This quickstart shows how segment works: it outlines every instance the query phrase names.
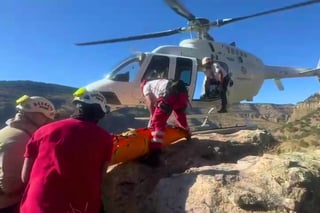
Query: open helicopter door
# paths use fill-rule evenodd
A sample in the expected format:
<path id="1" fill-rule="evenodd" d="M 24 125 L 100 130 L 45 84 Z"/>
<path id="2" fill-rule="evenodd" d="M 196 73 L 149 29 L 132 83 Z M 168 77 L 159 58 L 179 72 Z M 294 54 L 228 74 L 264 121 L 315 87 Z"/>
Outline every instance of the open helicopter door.
<path id="1" fill-rule="evenodd" d="M 203 120 L 199 127 L 193 127 L 191 128 L 199 129 L 205 127 L 210 123 L 209 118 L 210 114 L 216 112 L 220 105 L 220 96 L 214 99 L 210 99 L 206 100 L 201 99 L 201 95 L 203 91 L 203 85 L 205 74 L 197 59 L 193 57 L 183 57 L 175 55 L 148 54 L 149 59 L 146 63 L 145 70 L 141 81 L 146 80 L 157 78 L 164 78 L 168 79 L 181 80 L 185 83 L 188 88 L 189 94 L 189 99 L 191 106 L 187 109 L 188 119 Z M 175 120 L 171 118 L 169 119 L 169 123 Z M 205 115 L 202 113 L 206 111 Z"/>
<path id="2" fill-rule="evenodd" d="M 182 80 L 186 85 L 188 87 L 190 100 L 191 102 L 196 86 L 197 60 L 194 58 L 163 54 L 147 54 L 151 58 L 146 66 L 145 71 L 141 79 L 141 83 L 144 80 L 149 80 L 159 78 L 171 79 L 176 80 Z"/>
<path id="3" fill-rule="evenodd" d="M 205 79 L 205 75 L 204 71 L 200 65 L 199 60 L 193 57 L 188 57 L 176 55 L 153 53 L 148 53 L 147 55 L 148 60 L 145 61 L 145 66 L 143 66 L 144 70 L 142 71 L 143 75 L 142 74 L 141 82 L 144 80 L 149 80 L 159 78 L 172 79 L 177 80 L 181 80 L 185 83 L 188 88 L 189 92 L 189 99 L 192 106 L 199 107 L 213 107 L 218 108 L 220 103 L 220 98 L 218 88 L 215 88 L 216 94 L 213 98 L 205 99 L 201 97 L 204 93 L 204 89 L 203 87 Z M 225 69 L 228 70 L 227 65 L 221 62 L 218 62 L 225 66 Z"/>

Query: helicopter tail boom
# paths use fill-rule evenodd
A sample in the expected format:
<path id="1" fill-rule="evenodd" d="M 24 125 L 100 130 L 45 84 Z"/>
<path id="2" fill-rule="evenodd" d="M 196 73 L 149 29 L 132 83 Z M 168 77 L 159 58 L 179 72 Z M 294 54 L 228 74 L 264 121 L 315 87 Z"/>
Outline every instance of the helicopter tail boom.
<path id="1" fill-rule="evenodd" d="M 290 78 L 301 77 L 305 77 L 318 76 L 316 77 L 320 78 L 320 63 L 317 64 L 319 65 L 315 68 L 296 68 L 290 67 L 270 66 L 265 66 L 264 71 L 265 75 L 265 79 L 273 79 Z"/>

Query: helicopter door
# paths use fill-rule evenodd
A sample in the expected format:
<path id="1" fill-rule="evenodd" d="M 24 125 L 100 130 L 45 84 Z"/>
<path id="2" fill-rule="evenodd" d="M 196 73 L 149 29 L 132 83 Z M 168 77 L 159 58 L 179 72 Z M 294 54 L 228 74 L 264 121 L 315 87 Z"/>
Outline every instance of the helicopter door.
<path id="1" fill-rule="evenodd" d="M 174 80 L 181 80 L 185 83 L 188 88 L 189 92 L 189 96 L 192 97 L 194 92 L 195 84 L 195 75 L 193 71 L 194 70 L 196 70 L 197 64 L 196 66 L 196 61 L 195 59 L 187 58 L 183 58 L 177 57 L 175 63 L 176 61 L 175 65 Z"/>
<path id="2" fill-rule="evenodd" d="M 141 80 L 150 80 L 160 78 L 179 80 L 181 80 L 185 83 L 189 90 L 189 96 L 192 97 L 194 92 L 195 84 L 196 70 L 197 64 L 196 59 L 191 58 L 161 55 L 152 55 L 152 57 Z"/>
<path id="3" fill-rule="evenodd" d="M 169 66 L 169 64 L 170 60 L 168 56 L 158 55 L 153 55 L 148 66 L 147 67 L 145 72 L 142 78 L 142 80 L 150 80 L 160 78 L 158 77 L 164 78 L 168 78 Z"/>
<path id="4" fill-rule="evenodd" d="M 210 87 L 210 93 L 211 97 L 207 99 L 207 98 L 204 97 L 205 91 L 205 83 L 206 79 L 205 70 L 204 71 L 203 67 L 199 66 L 198 69 L 196 79 L 196 86 L 193 98 L 193 100 L 200 101 L 198 100 L 211 101 L 219 99 L 220 99 L 220 93 L 218 88 L 219 84 L 212 84 Z M 216 61 L 222 69 L 223 69 L 228 73 L 230 78 L 232 77 L 232 73 L 230 71 L 229 73 L 229 68 L 227 64 L 223 62 L 219 61 Z M 227 95 L 227 97 L 229 93 L 229 89 Z"/>

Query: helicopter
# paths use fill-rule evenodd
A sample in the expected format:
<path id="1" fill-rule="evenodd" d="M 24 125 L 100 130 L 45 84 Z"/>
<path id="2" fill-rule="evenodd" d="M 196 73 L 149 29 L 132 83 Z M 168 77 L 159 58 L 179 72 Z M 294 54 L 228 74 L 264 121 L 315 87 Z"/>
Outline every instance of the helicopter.
<path id="1" fill-rule="evenodd" d="M 98 90 L 105 96 L 109 105 L 120 106 L 144 106 L 144 98 L 141 93 L 140 84 L 157 70 L 166 67 L 167 71 L 164 77 L 169 79 L 182 80 L 188 88 L 190 103 L 194 106 L 202 106 L 207 107 L 219 104 L 219 99 L 204 100 L 197 96 L 196 90 L 199 85 L 199 79 L 204 79 L 204 70 L 201 64 L 202 57 L 210 57 L 228 71 L 234 84 L 228 87 L 227 94 L 228 106 L 239 103 L 242 101 L 252 101 L 253 97 L 257 95 L 265 79 L 274 79 L 279 90 L 283 90 L 284 88 L 281 82 L 281 78 L 291 78 L 316 76 L 320 79 L 320 62 L 316 68 L 302 68 L 275 66 L 265 65 L 261 59 L 250 53 L 237 47 L 234 42 L 229 44 L 215 41 L 215 39 L 208 33 L 211 28 L 224 26 L 236 22 L 256 17 L 315 4 L 320 3 L 320 0 L 307 1 L 287 6 L 244 16 L 211 21 L 205 18 L 198 18 L 185 8 L 183 4 L 178 0 L 165 0 L 166 4 L 176 13 L 186 19 L 188 23 L 186 27 L 180 27 L 175 29 L 140 35 L 89 42 L 77 43 L 78 46 L 94 45 L 155 38 L 168 36 L 180 33 L 192 32 L 197 33 L 197 37 L 183 40 L 177 45 L 166 45 L 160 46 L 149 52 L 138 53 L 125 59 L 117 66 L 104 78 L 87 85 L 86 88 L 90 90 Z"/>

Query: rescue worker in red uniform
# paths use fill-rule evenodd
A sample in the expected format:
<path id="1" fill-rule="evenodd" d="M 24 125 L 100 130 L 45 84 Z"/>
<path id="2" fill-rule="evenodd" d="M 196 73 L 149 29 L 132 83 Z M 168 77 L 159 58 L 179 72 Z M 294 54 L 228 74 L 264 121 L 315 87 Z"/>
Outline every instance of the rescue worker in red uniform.
<path id="1" fill-rule="evenodd" d="M 23 194 L 25 185 L 21 182 L 21 172 L 24 159 L 23 155 L 28 141 L 33 133 L 41 126 L 53 121 L 55 117 L 55 107 L 50 101 L 45 98 L 38 96 L 30 96 L 25 95 L 16 100 L 16 108 L 17 112 L 14 118 L 9 119 L 6 123 L 6 126 L 0 130 L 0 213 L 19 213 L 19 206 L 22 195 Z"/>
<path id="2" fill-rule="evenodd" d="M 151 115 L 151 121 L 152 137 L 150 145 L 150 152 L 149 156 L 146 161 L 146 163 L 152 166 L 157 166 L 160 162 L 159 156 L 161 152 L 163 144 L 164 132 L 166 127 L 167 121 L 172 112 L 173 112 L 177 122 L 178 126 L 185 129 L 189 132 L 189 128 L 185 111 L 189 103 L 188 98 L 188 92 L 186 87 L 183 81 L 175 81 L 164 79 L 160 77 L 159 79 L 150 80 L 142 84 L 142 91 L 146 101 L 146 105 Z"/>
<path id="3" fill-rule="evenodd" d="M 69 118 L 51 123 L 42 127 L 35 132 L 29 141 L 26 148 L 25 157 L 22 173 L 22 179 L 27 185 L 26 190 L 22 199 L 20 209 L 21 213 L 48 213 L 77 212 L 98 213 L 101 207 L 101 191 L 102 175 L 106 174 L 106 170 L 112 156 L 113 143 L 112 136 L 102 128 L 97 125 L 98 121 L 103 118 L 107 112 L 106 101 L 104 97 L 101 93 L 81 88 L 74 93 L 74 98 L 73 102 L 76 106 L 75 113 Z"/>

